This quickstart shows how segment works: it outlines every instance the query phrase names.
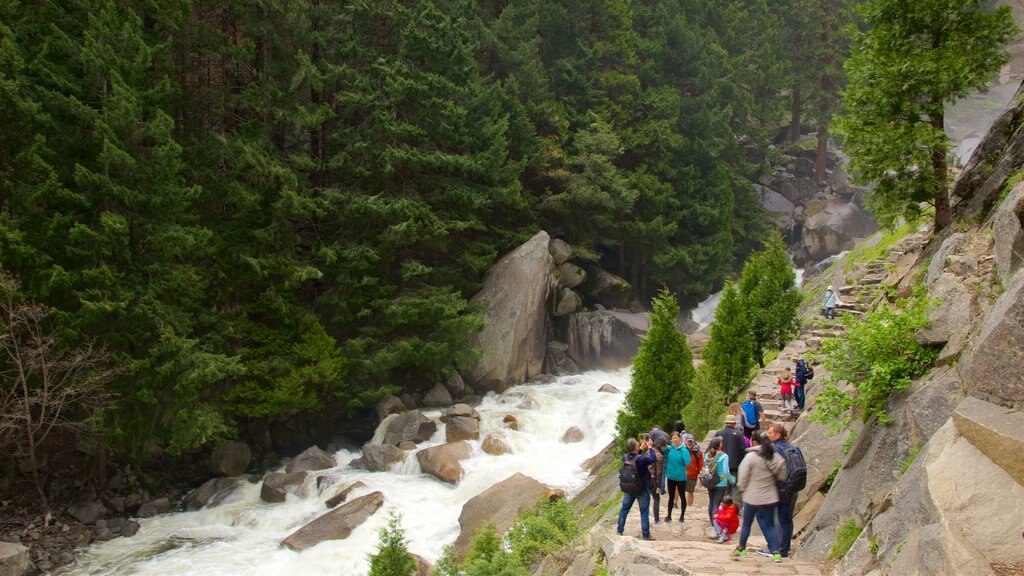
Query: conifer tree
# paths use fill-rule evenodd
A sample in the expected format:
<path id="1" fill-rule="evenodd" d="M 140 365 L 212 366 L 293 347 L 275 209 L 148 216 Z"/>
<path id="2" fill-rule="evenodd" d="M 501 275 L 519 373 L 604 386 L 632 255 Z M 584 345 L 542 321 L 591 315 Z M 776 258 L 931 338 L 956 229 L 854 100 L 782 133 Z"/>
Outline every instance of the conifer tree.
<path id="1" fill-rule="evenodd" d="M 798 329 L 796 311 L 800 301 L 800 297 L 795 285 L 795 274 L 792 264 L 785 251 L 781 236 L 777 231 L 770 235 L 763 251 L 751 255 L 744 267 L 739 284 L 739 291 L 748 317 L 753 338 L 753 359 L 762 367 L 767 350 L 773 348 L 781 350 L 789 339 Z"/>
<path id="2" fill-rule="evenodd" d="M 677 328 L 679 305 L 673 293 L 663 288 L 653 301 L 650 316 L 650 328 L 634 359 L 632 371 L 632 386 L 617 417 L 617 435 L 623 440 L 655 425 L 666 427 L 678 418 L 692 396 L 690 387 L 694 374 L 692 358 L 685 336 Z"/>
<path id="3" fill-rule="evenodd" d="M 370 557 L 370 567 L 369 576 L 409 576 L 417 571 L 416 561 L 408 552 L 404 531 L 401 526 L 401 515 L 392 509 L 388 516 L 387 525 L 379 530 L 379 542 L 377 552 Z"/>
<path id="4" fill-rule="evenodd" d="M 731 395 L 747 382 L 754 362 L 754 340 L 748 315 L 743 299 L 736 285 L 730 281 L 725 287 L 710 328 L 710 339 L 701 354 L 712 380 L 721 392 L 727 396 Z"/>

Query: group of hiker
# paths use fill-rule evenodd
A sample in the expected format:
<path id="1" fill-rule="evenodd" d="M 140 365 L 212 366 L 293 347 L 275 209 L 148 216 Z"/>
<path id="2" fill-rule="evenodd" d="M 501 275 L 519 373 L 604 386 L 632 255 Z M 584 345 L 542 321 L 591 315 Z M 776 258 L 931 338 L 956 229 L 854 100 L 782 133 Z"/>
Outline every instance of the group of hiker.
<path id="1" fill-rule="evenodd" d="M 698 487 L 707 490 L 709 498 L 707 513 L 712 533 L 707 536 L 721 543 L 730 542 L 737 531 L 740 539 L 733 555 L 740 557 L 747 556 L 747 541 L 755 518 L 767 542 L 767 549 L 756 551 L 779 561 L 789 556 L 793 531 L 792 515 L 798 492 L 806 484 L 806 466 L 801 450 L 788 442 L 788 431 L 782 422 L 768 423 L 764 417 L 764 409 L 752 390 L 742 404 L 732 406 L 724 420 L 724 426 L 708 442 L 707 449 L 703 450 L 680 420 L 675 423 L 675 430 L 670 434 L 655 426 L 650 433 L 627 441 L 620 476 L 620 483 L 624 496 L 618 519 L 617 533 L 623 535 L 627 516 L 635 501 L 639 504 L 641 531 L 639 537 L 644 540 L 655 540 L 650 528 L 651 500 L 655 525 L 662 523 L 660 501 L 662 495 L 669 495 L 663 522 L 672 522 L 677 496 L 679 502 L 677 522 L 683 522 L 687 506 L 692 505 L 694 492 Z M 807 375 L 808 365 L 800 358 L 796 367 L 797 377 L 790 387 Z M 804 398 L 802 394 L 791 401 L 802 409 Z"/>

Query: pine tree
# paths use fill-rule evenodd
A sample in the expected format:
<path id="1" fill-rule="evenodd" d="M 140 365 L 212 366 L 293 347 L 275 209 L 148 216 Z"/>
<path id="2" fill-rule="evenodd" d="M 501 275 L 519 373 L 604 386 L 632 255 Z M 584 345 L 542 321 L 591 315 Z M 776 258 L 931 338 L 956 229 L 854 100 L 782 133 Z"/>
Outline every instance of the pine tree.
<path id="1" fill-rule="evenodd" d="M 861 16 L 869 29 L 856 35 L 852 57 L 846 62 L 848 86 L 844 94 L 845 113 L 836 121 L 835 129 L 843 138 L 843 148 L 851 157 L 851 174 L 859 181 L 877 183 L 869 198 L 869 206 L 883 225 L 891 226 L 902 217 L 917 218 L 923 203 L 933 204 L 936 233 L 953 223 L 948 194 L 948 137 L 944 130 L 944 107 L 972 92 L 983 89 L 1009 57 L 1003 48 L 1017 32 L 1007 5 L 990 10 L 982 0 L 960 0 L 937 2 L 926 0 L 869 0 L 862 5 Z"/>
<path id="2" fill-rule="evenodd" d="M 739 284 L 739 290 L 750 324 L 753 341 L 753 358 L 762 368 L 766 351 L 771 348 L 781 350 L 789 339 L 798 329 L 796 311 L 801 298 L 795 286 L 795 273 L 791 262 L 786 254 L 781 235 L 776 231 L 769 238 L 763 251 L 753 254 L 745 264 Z"/>
<path id="3" fill-rule="evenodd" d="M 701 354 L 710 376 L 720 392 L 727 396 L 731 396 L 749 381 L 750 371 L 754 363 L 754 340 L 748 315 L 743 299 L 736 285 L 730 282 L 725 287 L 710 328 L 710 339 Z"/>
<path id="4" fill-rule="evenodd" d="M 697 438 L 704 438 L 708 431 L 717 429 L 722 423 L 721 417 L 726 405 L 727 394 L 723 392 L 710 367 L 706 364 L 702 364 L 696 371 L 693 381 L 693 395 L 691 400 L 682 411 L 682 420 L 686 423 L 687 431 Z"/>
<path id="5" fill-rule="evenodd" d="M 379 530 L 379 542 L 377 552 L 370 557 L 370 567 L 369 576 L 409 576 L 417 571 L 416 561 L 408 552 L 404 531 L 401 526 L 401 515 L 392 510 L 389 514 L 386 526 Z"/>
<path id="6" fill-rule="evenodd" d="M 626 397 L 624 405 L 617 417 L 617 435 L 623 440 L 657 425 L 667 428 L 670 423 L 678 419 L 682 410 L 688 403 L 692 395 L 690 386 L 694 375 L 692 356 L 684 336 L 677 328 L 679 305 L 674 295 L 664 288 L 653 301 L 650 316 L 650 328 L 634 359 L 632 373 L 632 386 Z"/>

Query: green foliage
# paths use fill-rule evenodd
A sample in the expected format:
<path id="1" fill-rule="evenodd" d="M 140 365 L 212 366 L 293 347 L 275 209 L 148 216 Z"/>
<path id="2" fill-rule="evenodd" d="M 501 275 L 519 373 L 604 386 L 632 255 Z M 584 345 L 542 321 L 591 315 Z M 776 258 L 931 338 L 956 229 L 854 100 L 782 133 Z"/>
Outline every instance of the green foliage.
<path id="1" fill-rule="evenodd" d="M 826 492 L 830 489 L 838 475 L 841 469 L 842 462 L 838 459 L 834 461 L 832 470 L 826 479 L 824 486 Z"/>
<path id="2" fill-rule="evenodd" d="M 901 476 L 907 472 L 916 459 L 922 448 L 922 444 L 916 444 L 911 447 L 906 458 L 902 461 L 900 472 Z"/>
<path id="3" fill-rule="evenodd" d="M 551 555 L 568 547 L 578 534 L 579 528 L 579 515 L 570 503 L 563 499 L 553 501 L 542 503 L 534 509 L 524 512 L 515 522 L 506 535 L 506 540 L 513 554 L 522 566 L 531 566 L 543 557 Z"/>
<path id="4" fill-rule="evenodd" d="M 948 177 L 946 156 L 950 141 L 944 130 L 944 107 L 976 90 L 982 90 L 1009 57 L 1003 49 L 1016 32 L 1008 6 L 990 10 L 982 0 L 960 0 L 936 3 L 929 0 L 869 0 L 860 7 L 866 31 L 856 34 L 853 54 L 845 64 L 849 83 L 844 95 L 845 112 L 833 126 L 843 139 L 843 147 L 851 156 L 851 174 L 860 182 L 876 183 L 868 203 L 880 223 L 891 228 L 901 217 L 911 221 L 922 215 L 921 203 L 928 202 L 935 206 L 936 231 L 952 223 L 947 194 Z"/>
<path id="5" fill-rule="evenodd" d="M 863 527 L 859 525 L 854 517 L 847 517 L 840 526 L 836 536 L 836 541 L 831 548 L 829 552 L 829 558 L 837 560 L 843 558 L 852 546 L 862 531 Z"/>
<path id="6" fill-rule="evenodd" d="M 725 287 L 710 328 L 710 338 L 701 355 L 710 372 L 710 378 L 717 386 L 718 390 L 726 396 L 732 395 L 749 381 L 750 373 L 754 365 L 754 340 L 746 308 L 740 293 L 735 284 L 729 282 Z"/>
<path id="7" fill-rule="evenodd" d="M 386 526 L 380 529 L 378 549 L 376 553 L 370 556 L 370 567 L 369 576 L 409 576 L 416 571 L 417 565 L 414 559 L 408 552 L 404 531 L 401 526 L 401 515 L 392 510 L 389 514 Z"/>
<path id="8" fill-rule="evenodd" d="M 726 397 L 719 382 L 715 377 L 713 371 L 707 363 L 700 365 L 696 371 L 692 386 L 692 399 L 682 411 L 682 420 L 686 423 L 687 429 L 696 438 L 704 438 L 708 431 L 716 429 L 720 426 L 726 406 Z M 749 355 L 745 357 L 749 360 Z"/>
<path id="9" fill-rule="evenodd" d="M 760 365 L 764 365 L 765 352 L 770 349 L 781 350 L 799 328 L 796 313 L 801 298 L 795 284 L 795 273 L 780 235 L 774 232 L 769 238 L 763 251 L 753 254 L 745 264 L 739 284 L 739 289 L 753 335 L 753 359 Z"/>
<path id="10" fill-rule="evenodd" d="M 842 454 L 847 455 L 856 443 L 859 437 L 859 430 L 855 429 L 851 429 L 844 440 L 842 446 Z"/>
<path id="11" fill-rule="evenodd" d="M 892 392 L 906 388 L 912 380 L 926 373 L 933 365 L 938 352 L 921 345 L 913 336 L 928 323 L 927 310 L 930 302 L 919 294 L 904 301 L 897 307 L 885 307 L 865 315 L 863 320 L 851 317 L 842 319 L 847 332 L 840 338 L 830 338 L 820 347 L 824 355 L 822 362 L 830 373 L 824 382 L 824 388 L 816 397 L 817 405 L 811 420 L 827 424 L 831 433 L 847 428 L 855 411 L 865 421 L 876 415 L 882 423 L 891 421 L 885 412 L 885 406 Z M 854 389 L 848 393 L 839 388 L 839 382 L 848 382 Z"/>
<path id="12" fill-rule="evenodd" d="M 459 573 L 463 576 L 525 576 L 530 573 L 519 562 L 518 558 L 512 553 L 505 549 L 501 538 L 497 533 L 493 524 L 488 524 L 476 533 L 474 537 L 471 550 L 465 560 Z"/>
<path id="13" fill-rule="evenodd" d="M 881 234 L 874 242 L 862 244 L 850 252 L 845 259 L 845 271 L 850 272 L 855 264 L 874 261 L 884 261 L 892 247 L 917 230 L 920 220 L 905 222 Z"/>
<path id="14" fill-rule="evenodd" d="M 868 546 L 869 552 L 873 555 L 877 555 L 879 551 L 879 544 L 876 538 L 874 537 L 869 539 Z"/>
<path id="15" fill-rule="evenodd" d="M 667 428 L 670 423 L 679 418 L 682 410 L 692 397 L 691 385 L 694 375 L 692 356 L 684 335 L 680 333 L 676 325 L 679 312 L 679 305 L 674 295 L 664 288 L 652 302 L 649 330 L 634 359 L 632 371 L 632 386 L 617 417 L 617 432 L 619 439 L 624 440 L 657 425 Z"/>
<path id="16" fill-rule="evenodd" d="M 449 544 L 444 547 L 440 556 L 435 564 L 435 569 L 433 574 L 437 576 L 459 576 L 459 566 L 456 558 L 456 554 L 454 544 Z"/>

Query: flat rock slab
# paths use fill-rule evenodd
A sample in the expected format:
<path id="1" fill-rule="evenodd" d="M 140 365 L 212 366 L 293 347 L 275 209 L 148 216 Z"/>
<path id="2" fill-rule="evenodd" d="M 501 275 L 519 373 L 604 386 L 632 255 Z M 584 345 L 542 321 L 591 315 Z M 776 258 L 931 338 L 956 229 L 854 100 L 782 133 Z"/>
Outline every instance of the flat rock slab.
<path id="1" fill-rule="evenodd" d="M 27 574 L 32 566 L 30 559 L 29 549 L 19 544 L 0 542 L 0 576 L 23 576 Z"/>
<path id="2" fill-rule="evenodd" d="M 339 540 L 347 538 L 351 532 L 377 511 L 384 504 L 384 497 L 381 492 L 377 491 L 353 500 L 317 518 L 283 540 L 281 545 L 296 551 L 301 551 L 314 546 L 325 540 Z"/>
<path id="3" fill-rule="evenodd" d="M 1019 484 L 1024 485 L 1024 461 L 1020 457 L 1024 450 L 1024 413 L 968 396 L 959 404 L 953 414 L 953 419 L 958 431 L 991 460 L 1002 468 Z"/>

